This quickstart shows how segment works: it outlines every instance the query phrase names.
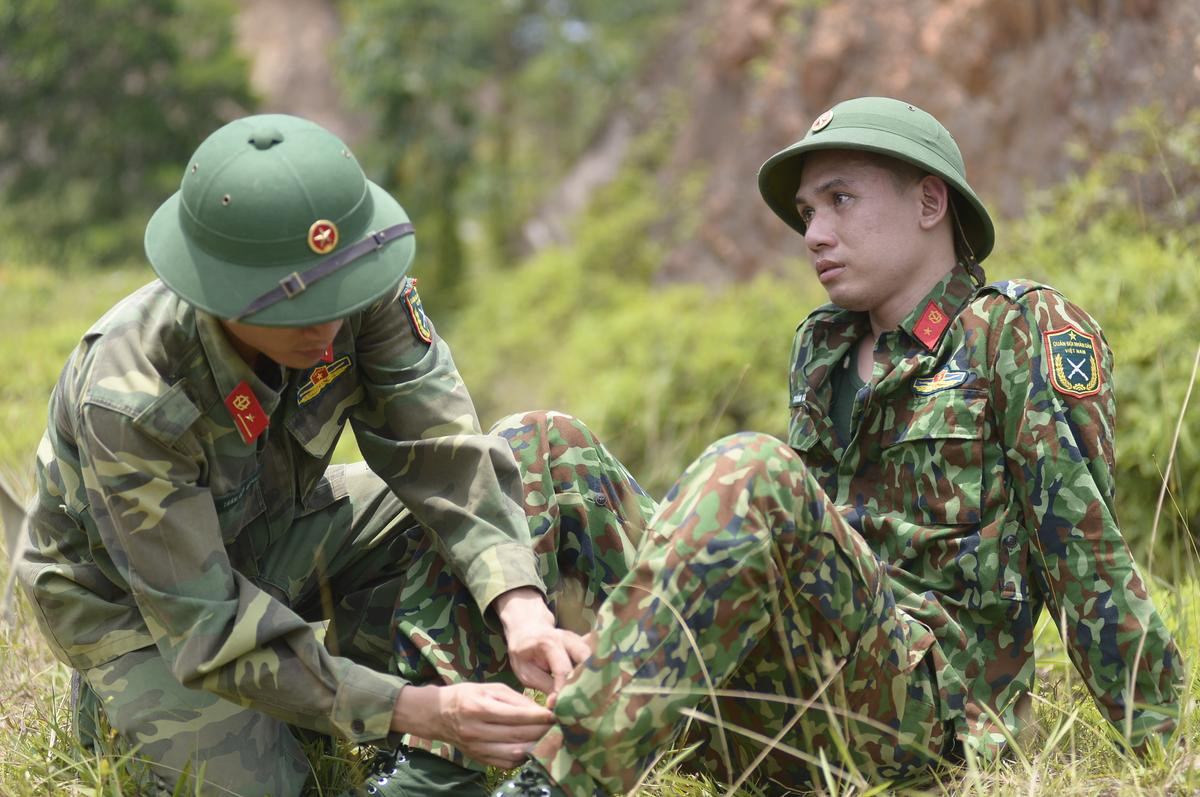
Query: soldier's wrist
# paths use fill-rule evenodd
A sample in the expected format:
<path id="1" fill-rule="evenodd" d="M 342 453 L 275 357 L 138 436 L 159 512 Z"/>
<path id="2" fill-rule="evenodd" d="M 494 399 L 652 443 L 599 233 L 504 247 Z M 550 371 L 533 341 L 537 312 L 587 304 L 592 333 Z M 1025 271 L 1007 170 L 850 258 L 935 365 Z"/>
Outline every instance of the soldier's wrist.
<path id="1" fill-rule="evenodd" d="M 426 737 L 439 738 L 433 733 L 440 716 L 440 704 L 437 686 L 407 684 L 402 687 L 394 705 L 391 726 L 392 733 L 413 733 Z"/>
<path id="2" fill-rule="evenodd" d="M 493 604 L 496 613 L 507 636 L 513 629 L 533 625 L 555 624 L 553 615 L 548 608 L 540 591 L 532 587 L 521 587 L 504 593 L 497 597 Z"/>

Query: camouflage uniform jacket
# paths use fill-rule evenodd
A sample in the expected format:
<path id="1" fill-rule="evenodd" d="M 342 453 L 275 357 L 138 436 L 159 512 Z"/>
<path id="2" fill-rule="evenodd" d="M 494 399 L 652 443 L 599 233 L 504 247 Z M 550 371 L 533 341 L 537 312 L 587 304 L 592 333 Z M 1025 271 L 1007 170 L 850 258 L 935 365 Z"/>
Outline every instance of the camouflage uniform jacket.
<path id="1" fill-rule="evenodd" d="M 1120 533 L 1114 513 L 1114 399 L 1111 378 L 1112 355 L 1095 321 L 1052 289 L 1023 281 L 978 287 L 957 267 L 894 329 L 878 338 L 871 381 L 855 395 L 850 440 L 838 440 L 830 415 L 830 374 L 869 329 L 867 316 L 828 305 L 815 311 L 799 326 L 792 348 L 790 441 L 838 507 L 884 562 L 899 606 L 932 631 L 921 644 L 930 646 L 941 693 L 941 712 L 964 745 L 989 755 L 1003 747 L 1004 733 L 987 715 L 993 710 L 1011 734 L 1018 732 L 1034 682 L 1034 625 L 1044 606 L 1064 633 L 1067 651 L 1106 718 L 1136 743 L 1150 730 L 1170 731 L 1177 708 L 1177 682 L 1182 674 L 1178 652 L 1154 607 Z"/>
<path id="2" fill-rule="evenodd" d="M 435 537 L 450 563 L 482 608 L 507 589 L 528 585 L 542 588 L 520 503 L 520 477 L 506 441 L 481 434 L 474 408 L 444 342 L 431 329 L 408 280 L 391 295 L 345 320 L 333 344 L 332 361 L 321 371 L 276 369 L 274 390 L 235 354 L 216 318 L 189 306 L 156 281 L 121 302 L 87 332 L 70 358 L 50 400 L 48 429 L 37 453 L 38 499 L 18 570 L 55 655 L 76 669 L 92 668 L 136 649 L 155 644 L 179 681 L 305 727 L 362 741 L 385 737 L 402 681 L 330 653 L 286 600 L 299 584 L 268 584 L 257 578 L 256 556 L 286 533 L 294 517 L 327 506 L 347 493 L 335 470 L 325 473 L 339 434 L 349 419 L 365 460 Z M 224 400 L 244 379 L 271 423 L 255 441 L 245 443 Z"/>

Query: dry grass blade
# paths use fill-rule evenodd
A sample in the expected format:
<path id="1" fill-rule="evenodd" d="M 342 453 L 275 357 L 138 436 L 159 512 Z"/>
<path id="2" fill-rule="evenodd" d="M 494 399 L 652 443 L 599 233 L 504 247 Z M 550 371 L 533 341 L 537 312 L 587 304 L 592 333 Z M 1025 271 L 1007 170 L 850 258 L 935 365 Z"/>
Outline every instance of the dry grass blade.
<path id="1" fill-rule="evenodd" d="M 0 470 L 0 522 L 5 532 L 5 549 L 9 565 L 0 599 L 0 619 L 12 623 L 15 619 L 12 609 L 12 596 L 15 583 L 15 568 L 11 565 L 15 561 L 16 547 L 24 531 L 28 518 L 23 501 L 19 500 L 18 493 L 3 470 Z"/>
<path id="2" fill-rule="evenodd" d="M 782 742 L 776 742 L 775 748 L 799 760 L 817 767 L 823 767 L 821 758 Z M 756 731 L 731 723 L 723 723 L 725 730 L 743 736 L 765 745 L 773 743 L 771 737 Z M 680 712 L 690 718 L 715 726 L 718 720 L 715 716 L 693 709 L 684 709 Z M 832 773 L 841 779 L 848 780 L 852 779 L 852 773 L 848 772 L 826 762 Z"/>
<path id="3" fill-rule="evenodd" d="M 655 590 L 650 590 L 640 586 L 628 585 L 629 589 L 637 589 L 647 593 L 656 599 L 671 612 L 693 652 L 704 679 L 707 694 L 714 695 L 716 690 L 698 643 L 683 617 L 670 603 L 667 597 Z M 712 701 L 718 716 L 718 738 L 720 742 L 720 748 L 727 771 L 732 779 L 733 775 L 732 760 L 729 751 L 728 742 L 724 734 L 723 726 L 719 722 L 719 709 L 713 696 Z M 652 770 L 646 770 L 639 779 L 637 784 L 631 791 L 635 794 Z"/>
<path id="4" fill-rule="evenodd" d="M 1152 524 L 1147 566 L 1147 572 L 1152 574 L 1157 535 L 1161 513 L 1167 491 L 1170 477 L 1174 463 L 1185 416 L 1197 379 L 1197 375 L 1200 370 L 1200 346 L 1198 346 L 1186 392 L 1181 406 L 1168 455 L 1166 468 L 1163 475 Z"/>
<path id="5" fill-rule="evenodd" d="M 730 784 L 729 789 L 725 792 L 725 797 L 732 797 L 737 790 L 756 769 L 771 751 L 779 745 L 787 734 L 807 711 L 824 693 L 828 687 L 841 672 L 845 665 L 844 661 L 839 663 L 835 670 L 819 685 L 814 694 L 783 726 L 768 745 L 763 748 L 750 763 L 736 781 Z"/>

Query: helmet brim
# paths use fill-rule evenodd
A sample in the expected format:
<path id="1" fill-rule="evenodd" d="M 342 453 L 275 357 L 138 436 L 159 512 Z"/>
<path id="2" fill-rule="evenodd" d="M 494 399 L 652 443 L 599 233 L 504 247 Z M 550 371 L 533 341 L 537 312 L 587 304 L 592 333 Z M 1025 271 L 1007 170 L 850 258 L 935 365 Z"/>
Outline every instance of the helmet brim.
<path id="1" fill-rule="evenodd" d="M 277 266 L 248 266 L 220 259 L 204 251 L 187 237 L 180 222 L 180 192 L 176 192 L 156 210 L 146 228 L 144 247 L 153 269 L 168 287 L 192 305 L 223 319 L 236 318 L 254 299 L 279 286 L 280 281 L 295 272 L 302 273 L 324 257 L 316 254 L 309 260 Z M 285 299 L 240 320 L 250 324 L 266 326 L 305 326 L 334 320 L 361 310 L 394 288 L 406 274 L 415 252 L 415 237 L 408 234 L 352 261 L 289 299 Z M 386 191 L 368 180 L 375 210 L 362 240 L 372 232 L 409 221 L 406 212 Z M 345 241 L 346 247 L 358 241 Z"/>
<path id="2" fill-rule="evenodd" d="M 802 234 L 806 233 L 806 226 L 794 201 L 800 182 L 805 155 L 816 150 L 850 150 L 871 152 L 905 161 L 944 180 L 956 192 L 956 208 L 964 234 L 977 260 L 982 261 L 993 249 L 995 237 L 994 225 L 986 209 L 974 191 L 959 175 L 952 165 L 931 148 L 891 131 L 862 127 L 837 127 L 805 138 L 771 156 L 759 169 L 758 178 L 760 192 L 770 209 L 791 227 Z"/>

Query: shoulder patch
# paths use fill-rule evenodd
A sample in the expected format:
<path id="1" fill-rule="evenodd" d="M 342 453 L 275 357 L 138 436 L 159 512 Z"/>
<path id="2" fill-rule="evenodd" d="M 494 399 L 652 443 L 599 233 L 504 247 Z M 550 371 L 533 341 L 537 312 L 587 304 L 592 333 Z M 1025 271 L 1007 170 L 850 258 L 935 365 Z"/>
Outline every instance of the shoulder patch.
<path id="1" fill-rule="evenodd" d="M 431 324 L 424 312 L 422 303 L 416 289 L 416 281 L 410 278 L 405 284 L 401 297 L 406 309 L 410 324 L 416 337 L 427 344 L 432 343 L 433 335 Z"/>
<path id="2" fill-rule="evenodd" d="M 1100 391 L 1101 375 L 1098 358 L 1098 349 L 1095 337 L 1078 329 L 1073 325 L 1069 324 L 1059 329 L 1045 332 L 1043 336 L 1051 382 L 1055 390 L 1065 395 L 1076 397 L 1084 397 L 1094 395 Z"/>

